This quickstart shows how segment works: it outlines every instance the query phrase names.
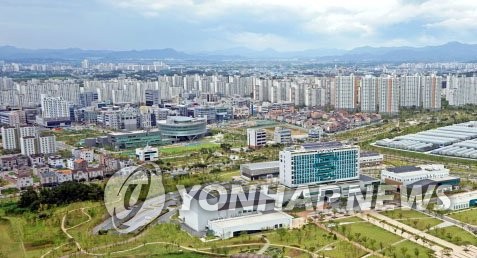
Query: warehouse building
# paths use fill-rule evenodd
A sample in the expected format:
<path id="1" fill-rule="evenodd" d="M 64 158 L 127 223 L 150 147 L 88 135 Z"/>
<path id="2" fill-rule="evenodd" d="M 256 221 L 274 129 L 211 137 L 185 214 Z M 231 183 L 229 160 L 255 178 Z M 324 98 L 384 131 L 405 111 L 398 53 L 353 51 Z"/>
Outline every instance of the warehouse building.
<path id="1" fill-rule="evenodd" d="M 279 161 L 270 161 L 268 162 L 264 162 L 244 164 L 240 165 L 240 168 L 241 176 L 251 181 L 256 180 L 275 178 L 279 177 Z"/>

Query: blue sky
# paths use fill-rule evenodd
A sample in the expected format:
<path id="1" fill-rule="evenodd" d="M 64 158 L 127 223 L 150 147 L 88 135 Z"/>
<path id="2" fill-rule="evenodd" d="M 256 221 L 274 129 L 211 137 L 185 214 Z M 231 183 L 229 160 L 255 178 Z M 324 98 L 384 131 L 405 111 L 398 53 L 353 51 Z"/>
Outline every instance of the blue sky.
<path id="1" fill-rule="evenodd" d="M 0 45 L 10 45 L 28 48 L 58 48 L 77 47 L 87 49 L 146 49 L 171 47 L 179 50 L 190 51 L 218 50 L 239 47 L 258 49 L 273 48 L 281 51 L 326 48 L 340 48 L 349 49 L 361 46 L 418 46 L 442 44 L 451 41 L 460 41 L 466 43 L 477 43 L 477 1 L 473 0 L 258 0 L 0 0 Z"/>

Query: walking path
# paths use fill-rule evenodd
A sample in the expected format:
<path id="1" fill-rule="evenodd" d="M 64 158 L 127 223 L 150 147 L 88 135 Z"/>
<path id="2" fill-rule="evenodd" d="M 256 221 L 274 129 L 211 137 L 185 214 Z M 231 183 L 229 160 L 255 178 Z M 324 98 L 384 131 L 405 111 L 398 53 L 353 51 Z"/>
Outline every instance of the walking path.
<path id="1" fill-rule="evenodd" d="M 429 234 L 397 221 L 378 213 L 374 211 L 370 211 L 363 214 L 358 214 L 357 216 L 367 221 L 388 231 L 396 233 L 398 230 L 401 231 L 401 236 L 409 240 L 433 250 L 436 254 L 444 256 L 448 251 L 452 257 L 461 258 L 476 258 L 473 254 L 477 253 L 477 248 L 473 246 L 463 247 L 454 244 Z M 469 252 L 465 250 L 469 248 Z"/>

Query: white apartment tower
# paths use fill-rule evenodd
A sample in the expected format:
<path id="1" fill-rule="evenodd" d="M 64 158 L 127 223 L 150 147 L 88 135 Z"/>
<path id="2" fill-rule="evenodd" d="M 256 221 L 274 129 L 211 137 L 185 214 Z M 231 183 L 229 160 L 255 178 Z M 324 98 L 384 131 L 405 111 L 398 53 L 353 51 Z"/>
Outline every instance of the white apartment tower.
<path id="1" fill-rule="evenodd" d="M 421 107 L 421 78 L 418 74 L 410 76 L 404 76 L 400 77 L 400 106 L 409 108 L 414 107 Z"/>
<path id="2" fill-rule="evenodd" d="M 378 99 L 379 113 L 388 114 L 397 114 L 399 111 L 399 85 L 398 80 L 395 76 L 391 76 L 386 76 L 378 78 Z"/>
<path id="3" fill-rule="evenodd" d="M 41 94 L 41 103 L 42 117 L 45 118 L 61 118 L 70 117 L 69 110 L 69 105 L 67 101 L 63 100 L 63 98 L 59 97 L 50 97 L 45 94 Z"/>
<path id="4" fill-rule="evenodd" d="M 56 138 L 53 134 L 52 136 L 42 136 L 38 137 L 38 149 L 39 153 L 44 154 L 49 154 L 56 153 Z"/>
<path id="5" fill-rule="evenodd" d="M 335 108 L 338 109 L 353 110 L 356 108 L 356 104 L 358 96 L 358 82 L 356 77 L 352 74 L 348 76 L 335 76 Z"/>
<path id="6" fill-rule="evenodd" d="M 22 137 L 20 138 L 21 154 L 26 156 L 33 155 L 38 153 L 36 148 L 37 144 L 36 138 L 31 136 L 26 136 L 28 137 Z"/>
<path id="7" fill-rule="evenodd" d="M 433 110 L 441 110 L 441 102 L 442 76 L 431 75 L 429 76 L 421 76 L 422 90 L 422 105 L 424 109 Z"/>
<path id="8" fill-rule="evenodd" d="M 8 150 L 14 150 L 19 148 L 19 146 L 17 140 L 16 132 L 16 128 L 12 127 L 3 127 L 1 128 L 2 138 L 2 143 L 3 149 Z"/>
<path id="9" fill-rule="evenodd" d="M 378 81 L 376 77 L 368 75 L 362 78 L 360 86 L 360 99 L 361 111 L 364 112 L 373 113 L 377 112 L 377 83 Z"/>

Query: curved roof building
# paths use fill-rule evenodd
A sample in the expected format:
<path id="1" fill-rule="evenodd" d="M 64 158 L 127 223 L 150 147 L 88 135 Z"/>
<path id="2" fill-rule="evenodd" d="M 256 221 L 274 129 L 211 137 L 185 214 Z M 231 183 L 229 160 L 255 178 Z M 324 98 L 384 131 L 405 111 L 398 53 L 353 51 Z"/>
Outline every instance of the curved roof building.
<path id="1" fill-rule="evenodd" d="M 188 140 L 200 138 L 206 134 L 207 130 L 206 125 L 208 121 L 204 118 L 195 118 L 180 116 L 172 116 L 164 120 L 157 122 L 163 138 L 169 138 L 181 140 Z"/>

